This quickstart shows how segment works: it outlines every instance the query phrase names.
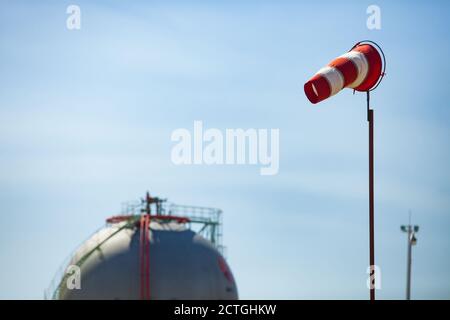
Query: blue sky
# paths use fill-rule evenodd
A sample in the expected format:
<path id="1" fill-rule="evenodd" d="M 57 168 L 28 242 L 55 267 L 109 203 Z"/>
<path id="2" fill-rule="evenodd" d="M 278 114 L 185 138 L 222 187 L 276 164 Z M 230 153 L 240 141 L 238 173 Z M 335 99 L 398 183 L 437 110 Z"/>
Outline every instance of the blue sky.
<path id="1" fill-rule="evenodd" d="M 367 299 L 366 270 L 368 264 L 367 139 L 365 96 L 347 90 L 313 107 L 303 93 L 303 83 L 333 58 L 346 52 L 357 40 L 370 39 L 380 43 L 387 57 L 387 77 L 371 97 L 375 111 L 376 167 L 376 263 L 381 267 L 382 289 L 376 293 L 379 299 L 403 299 L 405 290 L 406 237 L 398 228 L 408 220 L 408 209 L 412 210 L 414 223 L 420 225 L 418 244 L 413 250 L 412 298 L 422 299 L 450 299 L 450 176 L 448 84 L 450 47 L 449 39 L 448 2 L 388 1 L 318 2 L 314 3 L 254 1 L 209 2 L 85 1 L 0 1 L 0 226 L 0 298 L 40 299 L 62 260 L 85 238 L 104 223 L 106 217 L 119 212 L 121 202 L 140 198 L 147 189 L 176 203 L 219 207 L 224 210 L 224 241 L 242 299 Z M 205 128 L 280 128 L 280 171 L 276 176 L 260 176 L 258 166 L 175 166 L 170 159 L 172 131 L 178 128 L 192 129 L 194 120 L 202 120 Z M 66 7 L 74 3 L 81 7 L 81 30 L 69 31 L 66 27 Z M 381 30 L 366 29 L 367 7 L 374 3 L 381 8 Z"/>

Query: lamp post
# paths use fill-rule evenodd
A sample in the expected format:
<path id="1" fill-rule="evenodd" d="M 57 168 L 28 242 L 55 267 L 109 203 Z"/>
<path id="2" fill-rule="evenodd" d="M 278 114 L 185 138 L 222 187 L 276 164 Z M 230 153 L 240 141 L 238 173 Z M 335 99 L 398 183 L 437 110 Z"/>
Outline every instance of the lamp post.
<path id="1" fill-rule="evenodd" d="M 417 225 L 411 225 L 410 221 L 409 224 L 405 226 L 406 225 L 401 225 L 401 231 L 407 233 L 407 268 L 406 291 L 406 300 L 410 300 L 411 294 L 411 276 L 412 254 L 412 246 L 417 244 L 417 241 L 416 234 L 419 230 L 419 226 Z M 411 220 L 411 216 L 410 219 L 408 220 Z"/>

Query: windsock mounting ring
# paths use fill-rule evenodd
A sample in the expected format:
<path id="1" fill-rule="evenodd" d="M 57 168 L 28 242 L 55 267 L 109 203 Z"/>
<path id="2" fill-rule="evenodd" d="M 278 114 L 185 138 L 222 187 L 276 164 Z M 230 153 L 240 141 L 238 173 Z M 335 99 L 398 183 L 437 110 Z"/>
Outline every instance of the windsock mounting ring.
<path id="1" fill-rule="evenodd" d="M 383 79 L 386 73 L 385 74 L 386 66 L 386 60 L 385 55 L 383 51 L 379 45 L 375 42 L 370 40 L 364 40 L 357 42 L 349 51 L 349 52 L 359 45 L 368 44 L 375 46 L 382 59 L 382 67 L 381 72 L 377 80 L 373 86 L 368 90 L 365 91 L 372 91 L 376 89 L 379 85 Z"/>

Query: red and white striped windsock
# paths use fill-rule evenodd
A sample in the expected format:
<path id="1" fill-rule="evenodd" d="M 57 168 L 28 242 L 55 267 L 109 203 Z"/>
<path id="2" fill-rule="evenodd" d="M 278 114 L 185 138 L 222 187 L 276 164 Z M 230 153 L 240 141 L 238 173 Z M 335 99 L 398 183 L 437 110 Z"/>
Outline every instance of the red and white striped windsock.
<path id="1" fill-rule="evenodd" d="M 359 91 L 368 91 L 376 85 L 382 73 L 382 59 L 378 50 L 370 44 L 365 43 L 363 44 L 358 44 L 348 52 L 332 61 L 325 67 L 321 69 L 308 81 L 304 84 L 304 90 L 307 97 L 311 103 L 315 104 L 337 93 L 344 88 L 350 88 Z"/>

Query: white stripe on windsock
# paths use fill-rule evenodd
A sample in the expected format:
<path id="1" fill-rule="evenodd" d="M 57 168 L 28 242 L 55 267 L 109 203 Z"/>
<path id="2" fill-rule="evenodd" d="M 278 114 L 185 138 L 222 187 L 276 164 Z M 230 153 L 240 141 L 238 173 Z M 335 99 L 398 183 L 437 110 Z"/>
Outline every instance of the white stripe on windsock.
<path id="1" fill-rule="evenodd" d="M 343 89 L 344 85 L 344 80 L 343 76 L 339 70 L 333 67 L 327 66 L 318 71 L 317 74 L 319 74 L 323 76 L 328 82 L 330 86 L 331 90 L 331 92 L 330 96 L 334 95 L 342 89 Z"/>
<path id="2" fill-rule="evenodd" d="M 368 73 L 369 65 L 368 67 L 368 62 L 364 54 L 356 51 L 350 51 L 339 57 L 341 58 L 345 58 L 349 60 L 356 66 L 357 70 L 357 78 L 350 84 L 346 86 L 349 88 L 355 88 L 359 86 L 365 79 Z"/>

